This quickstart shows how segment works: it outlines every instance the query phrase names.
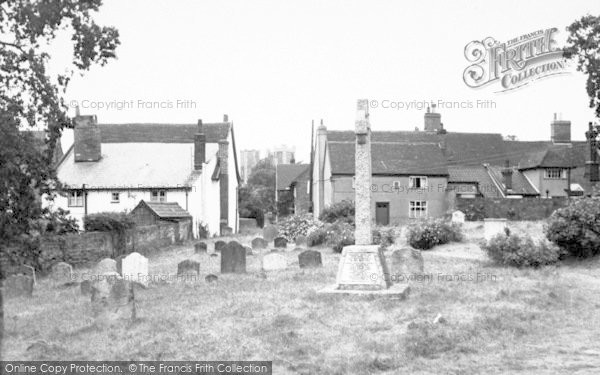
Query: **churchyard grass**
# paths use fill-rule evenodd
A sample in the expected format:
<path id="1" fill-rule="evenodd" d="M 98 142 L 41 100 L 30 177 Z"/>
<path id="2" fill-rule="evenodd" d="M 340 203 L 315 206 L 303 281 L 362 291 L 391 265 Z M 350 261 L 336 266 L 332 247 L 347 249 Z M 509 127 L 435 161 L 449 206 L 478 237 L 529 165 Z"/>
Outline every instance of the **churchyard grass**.
<path id="1" fill-rule="evenodd" d="M 446 244 L 423 252 L 426 279 L 410 281 L 411 293 L 407 300 L 401 301 L 382 298 L 316 294 L 317 290 L 334 283 L 340 255 L 322 247 L 323 268 L 301 270 L 298 266 L 298 251 L 282 251 L 288 262 L 287 270 L 266 272 L 266 279 L 260 272 L 260 253 L 247 257 L 247 274 L 220 274 L 220 258 L 194 252 L 193 243 L 149 256 L 150 275 L 175 275 L 179 261 L 190 259 L 200 261 L 200 278 L 196 281 L 151 282 L 147 289 L 136 289 L 137 319 L 133 322 L 123 320 L 108 328 L 97 328 L 91 316 L 89 296 L 82 296 L 78 288 L 58 288 L 50 279 L 39 279 L 32 298 L 12 298 L 4 301 L 4 333 L 2 357 L 6 360 L 273 360 L 275 374 L 517 373 L 594 373 L 600 366 L 600 259 L 594 259 L 535 269 L 518 269 L 492 266 L 475 242 Z M 217 283 L 206 284 L 203 277 L 210 272 L 219 276 Z M 467 236 L 476 237 L 478 223 L 468 223 Z M 244 237 L 239 241 L 248 245 L 252 237 Z"/>

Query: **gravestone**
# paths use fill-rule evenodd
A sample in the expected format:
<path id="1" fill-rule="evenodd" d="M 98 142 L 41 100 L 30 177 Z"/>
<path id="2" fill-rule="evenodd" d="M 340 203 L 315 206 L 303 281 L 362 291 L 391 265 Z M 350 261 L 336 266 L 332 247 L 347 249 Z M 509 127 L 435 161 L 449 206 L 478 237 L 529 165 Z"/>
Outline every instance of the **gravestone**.
<path id="1" fill-rule="evenodd" d="M 92 282 L 89 280 L 83 280 L 80 284 L 80 291 L 82 295 L 91 295 L 92 289 Z"/>
<path id="2" fill-rule="evenodd" d="M 241 244 L 236 241 L 230 241 L 221 252 L 221 273 L 246 273 L 246 250 Z"/>
<path id="3" fill-rule="evenodd" d="M 134 298 L 133 283 L 122 278 L 114 272 L 109 272 L 92 284 L 91 293 L 91 307 L 93 316 L 97 325 L 103 326 L 112 324 L 123 318 L 131 319 L 135 317 L 135 303 Z"/>
<path id="4" fill-rule="evenodd" d="M 208 283 L 213 283 L 217 281 L 218 280 L 218 276 L 213 274 L 210 274 L 205 277 L 205 281 Z"/>
<path id="5" fill-rule="evenodd" d="M 15 275 L 11 275 L 5 278 L 2 283 L 3 295 L 5 297 L 31 297 L 33 292 L 34 284 L 32 277 L 21 274 L 17 274 Z"/>
<path id="6" fill-rule="evenodd" d="M 408 247 L 397 248 L 393 247 L 389 249 L 392 250 L 390 257 L 390 277 L 392 282 L 407 282 L 411 276 L 418 275 L 422 275 L 424 271 L 424 262 L 421 251 Z"/>
<path id="7" fill-rule="evenodd" d="M 117 272 L 117 265 L 115 259 L 105 258 L 96 264 L 96 265 L 93 270 L 94 274 L 97 275 L 102 275 L 108 272 Z"/>
<path id="8" fill-rule="evenodd" d="M 274 247 L 277 248 L 286 248 L 287 246 L 288 241 L 283 237 L 276 237 L 274 240 Z"/>
<path id="9" fill-rule="evenodd" d="M 299 268 L 314 268 L 322 266 L 322 260 L 321 253 L 317 251 L 311 250 L 306 250 L 298 255 L 299 263 Z"/>
<path id="10" fill-rule="evenodd" d="M 204 242 L 199 242 L 195 244 L 195 253 L 206 253 L 207 251 L 207 244 Z"/>
<path id="11" fill-rule="evenodd" d="M 454 223 L 459 223 L 461 224 L 465 222 L 465 214 L 461 211 L 454 211 L 452 214 L 452 220 L 450 220 Z"/>
<path id="12" fill-rule="evenodd" d="M 177 276 L 198 276 L 200 273 L 200 263 L 192 260 L 187 259 L 179 263 L 178 262 L 177 271 Z"/>
<path id="13" fill-rule="evenodd" d="M 55 264 L 51 267 L 51 277 L 55 282 L 65 283 L 73 281 L 73 277 L 72 266 L 69 264 L 64 262 L 60 262 Z"/>
<path id="14" fill-rule="evenodd" d="M 485 218 L 484 221 L 484 237 L 487 242 L 496 235 L 499 234 L 505 234 L 507 226 L 507 219 L 503 218 Z"/>
<path id="15" fill-rule="evenodd" d="M 149 281 L 148 259 L 142 255 L 134 251 L 122 259 L 122 275 L 125 280 L 132 282 L 136 282 L 142 285 L 147 286 Z"/>
<path id="16" fill-rule="evenodd" d="M 296 237 L 295 242 L 296 246 L 302 247 L 307 245 L 307 237 L 302 235 L 300 235 Z"/>
<path id="17" fill-rule="evenodd" d="M 258 237 L 256 238 L 254 238 L 251 243 L 252 247 L 252 249 L 258 250 L 261 249 L 266 249 L 268 246 L 268 241 L 265 240 L 265 239 Z"/>
<path id="18" fill-rule="evenodd" d="M 371 130 L 368 110 L 369 104 L 367 99 L 358 100 L 357 109 L 357 118 L 355 124 L 355 178 L 354 183 L 355 201 L 355 245 L 347 246 L 343 248 L 336 279 L 336 285 L 321 292 L 326 293 L 365 294 L 385 295 L 404 298 L 408 292 L 408 286 L 400 288 L 395 286 L 391 289 L 392 285 L 389 280 L 387 266 L 382 249 L 377 245 L 373 245 L 372 234 L 372 211 L 373 203 L 372 199 Z"/>
<path id="19" fill-rule="evenodd" d="M 248 246 L 244 246 L 245 251 L 246 249 L 246 253 L 247 257 L 249 255 L 253 255 L 253 253 L 252 248 Z"/>
<path id="20" fill-rule="evenodd" d="M 266 271 L 283 270 L 287 268 L 287 262 L 284 256 L 280 254 L 275 252 L 270 253 L 265 255 L 262 260 L 262 269 Z"/>
<path id="21" fill-rule="evenodd" d="M 219 252 L 228 244 L 225 241 L 219 240 L 215 242 L 214 247 L 215 252 Z"/>
<path id="22" fill-rule="evenodd" d="M 21 274 L 32 278 L 33 280 L 34 285 L 36 285 L 37 284 L 35 268 L 29 265 L 27 265 L 23 264 L 23 265 L 18 266 L 16 270 L 9 274 Z"/>
<path id="23" fill-rule="evenodd" d="M 267 242 L 271 242 L 272 241 L 279 235 L 279 231 L 277 227 L 277 226 L 268 224 L 270 225 L 266 225 L 263 229 L 263 237 Z"/>

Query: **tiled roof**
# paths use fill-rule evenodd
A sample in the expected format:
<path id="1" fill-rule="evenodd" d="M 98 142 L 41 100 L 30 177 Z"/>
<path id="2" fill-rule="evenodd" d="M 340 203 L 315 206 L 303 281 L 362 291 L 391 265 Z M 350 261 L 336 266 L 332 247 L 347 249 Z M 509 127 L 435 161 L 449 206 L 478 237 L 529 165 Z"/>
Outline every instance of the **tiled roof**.
<path id="1" fill-rule="evenodd" d="M 276 167 L 276 190 L 283 190 L 289 188 L 291 184 L 295 181 L 295 179 L 305 172 L 306 170 L 310 168 L 310 164 L 278 164 Z"/>
<path id="2" fill-rule="evenodd" d="M 549 141 L 505 141 L 507 153 L 507 158 L 511 161 L 511 165 L 518 165 L 519 169 L 554 167 L 563 167 L 584 166 L 586 160 L 588 149 L 587 141 L 575 141 L 568 145 L 557 145 Z"/>
<path id="3" fill-rule="evenodd" d="M 512 194 L 525 195 L 539 195 L 539 194 L 523 174 L 517 169 L 513 169 L 512 180 Z M 494 179 L 506 192 L 501 171 L 504 168 L 495 166 L 490 166 L 488 169 L 491 175 Z"/>
<path id="4" fill-rule="evenodd" d="M 99 124 L 101 135 L 102 143 L 129 143 L 133 142 L 140 143 L 194 143 L 194 136 L 197 131 L 197 124 L 169 124 L 143 123 L 131 123 L 129 124 Z M 231 123 L 208 123 L 203 125 L 203 131 L 206 136 L 206 142 L 213 143 L 227 139 Z"/>
<path id="5" fill-rule="evenodd" d="M 417 174 L 433 176 L 434 175 L 448 175 L 448 170 L 446 165 L 446 161 L 440 149 L 436 144 L 422 143 L 411 144 L 405 143 L 392 143 L 372 142 L 371 146 L 372 160 L 372 173 L 375 175 L 402 175 Z M 348 142 L 330 142 L 328 144 L 330 155 L 332 174 L 348 174 L 353 175 L 355 172 L 355 144 Z"/>
<path id="6" fill-rule="evenodd" d="M 89 189 L 98 188 L 106 189 L 117 188 L 132 188 L 136 187 L 149 188 L 169 188 L 189 186 L 193 175 L 193 143 L 102 143 L 102 158 L 97 162 L 74 162 L 72 148 L 67 154 L 59 166 L 57 171 L 59 180 L 68 185 L 79 188 L 83 183 Z"/>
<path id="7" fill-rule="evenodd" d="M 173 218 L 186 218 L 192 216 L 175 202 L 149 202 L 142 200 L 136 207 L 132 212 L 142 205 L 146 206 L 160 218 L 166 219 Z"/>
<path id="8" fill-rule="evenodd" d="M 473 182 L 477 182 L 479 191 L 484 197 L 493 198 L 498 198 L 502 196 L 497 186 L 488 173 L 486 168 L 482 166 L 477 167 L 463 166 L 452 166 L 448 168 L 449 172 L 449 184 L 455 184 Z"/>

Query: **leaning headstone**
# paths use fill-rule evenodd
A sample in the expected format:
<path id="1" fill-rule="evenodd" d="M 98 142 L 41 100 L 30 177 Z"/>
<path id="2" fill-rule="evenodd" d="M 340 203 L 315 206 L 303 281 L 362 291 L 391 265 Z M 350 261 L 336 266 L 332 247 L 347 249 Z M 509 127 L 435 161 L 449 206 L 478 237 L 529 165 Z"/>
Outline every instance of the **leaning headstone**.
<path id="1" fill-rule="evenodd" d="M 117 272 L 117 265 L 115 259 L 105 258 L 98 262 L 97 264 L 94 268 L 93 271 L 95 275 L 102 275 L 108 272 Z"/>
<path id="2" fill-rule="evenodd" d="M 261 249 L 266 249 L 268 246 L 268 241 L 265 240 L 265 239 L 258 237 L 256 238 L 254 238 L 251 243 L 252 247 L 252 249 L 258 250 Z"/>
<path id="3" fill-rule="evenodd" d="M 411 279 L 411 276 L 418 275 L 422 275 L 424 271 L 424 262 L 421 251 L 408 247 L 395 248 L 393 247 L 389 250 L 392 250 L 390 257 L 390 281 L 395 282 L 406 282 Z"/>
<path id="4" fill-rule="evenodd" d="M 122 261 L 122 274 L 123 278 L 127 281 L 134 282 L 147 286 L 149 273 L 148 266 L 148 259 L 142 255 L 136 252 L 133 252 L 126 256 Z"/>
<path id="5" fill-rule="evenodd" d="M 27 297 L 31 297 L 33 292 L 33 278 L 22 274 L 18 274 L 16 275 L 12 275 L 5 278 L 2 284 L 3 288 L 3 293 L 4 297 L 19 297 L 23 296 Z"/>
<path id="6" fill-rule="evenodd" d="M 194 247 L 195 247 L 195 253 L 206 253 L 207 251 L 207 244 L 204 242 L 199 242 L 197 243 L 196 243 Z"/>
<path id="7" fill-rule="evenodd" d="M 283 237 L 278 237 L 274 239 L 274 244 L 275 248 L 286 248 L 287 246 L 288 241 Z"/>
<path id="8" fill-rule="evenodd" d="M 198 276 L 200 273 L 200 263 L 192 260 L 187 259 L 179 263 L 178 262 L 177 271 L 177 276 Z"/>
<path id="9" fill-rule="evenodd" d="M 266 271 L 283 270 L 287 268 L 287 262 L 284 256 L 278 253 L 271 252 L 263 257 L 262 264 L 262 269 Z"/>
<path id="10" fill-rule="evenodd" d="M 215 252 L 219 252 L 228 244 L 225 241 L 219 240 L 220 241 L 216 241 L 214 245 Z"/>
<path id="11" fill-rule="evenodd" d="M 296 237 L 295 242 L 296 246 L 302 247 L 307 245 L 307 237 L 302 235 L 300 235 Z"/>
<path id="12" fill-rule="evenodd" d="M 486 241 L 488 241 L 492 238 L 498 234 L 504 234 L 506 230 L 507 226 L 507 219 L 503 218 L 485 218 L 484 221 L 484 236 Z"/>
<path id="13" fill-rule="evenodd" d="M 73 277 L 72 266 L 69 264 L 64 262 L 60 262 L 55 264 L 51 267 L 51 277 L 55 282 L 65 283 L 73 281 Z"/>
<path id="14" fill-rule="evenodd" d="M 221 252 L 221 273 L 246 273 L 246 249 L 240 244 L 236 241 L 230 241 Z"/>
<path id="15" fill-rule="evenodd" d="M 272 241 L 278 236 L 279 232 L 278 228 L 276 226 L 272 225 L 266 225 L 263 229 L 263 237 L 267 242 L 271 242 Z"/>
<path id="16" fill-rule="evenodd" d="M 465 222 L 465 214 L 461 211 L 457 211 L 459 210 L 452 212 L 452 217 L 451 221 L 454 223 L 459 223 L 461 224 Z"/>
<path id="17" fill-rule="evenodd" d="M 322 266 L 322 260 L 321 253 L 317 251 L 311 250 L 306 250 L 298 255 L 299 263 L 299 268 L 313 268 Z"/>

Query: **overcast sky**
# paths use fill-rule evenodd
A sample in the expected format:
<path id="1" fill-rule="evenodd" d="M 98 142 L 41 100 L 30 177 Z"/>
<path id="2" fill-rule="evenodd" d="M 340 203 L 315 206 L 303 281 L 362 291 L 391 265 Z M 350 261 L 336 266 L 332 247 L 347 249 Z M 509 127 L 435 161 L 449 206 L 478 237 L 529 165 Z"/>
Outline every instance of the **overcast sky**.
<path id="1" fill-rule="evenodd" d="M 194 123 L 200 118 L 207 122 L 220 121 L 225 112 L 234 123 L 239 150 L 253 148 L 262 149 L 284 144 L 297 146 L 297 160 L 308 160 L 311 120 L 322 120 L 329 129 L 353 129 L 357 99 L 400 102 L 420 101 L 469 102 L 492 100 L 496 108 L 483 109 L 441 108 L 442 120 L 447 131 L 488 132 L 516 135 L 520 140 L 549 139 L 551 120 L 555 111 L 572 121 L 573 139 L 583 139 L 588 121 L 593 120 L 585 90 L 585 77 L 577 72 L 534 82 L 519 90 L 496 94 L 500 86 L 472 89 L 463 82 L 463 72 L 469 64 L 463 55 L 466 43 L 490 37 L 504 41 L 541 29 L 557 27 L 560 31 L 556 39 L 560 42 L 566 38 L 565 26 L 587 13 L 600 14 L 600 1 L 347 1 L 206 1 L 106 0 L 97 19 L 103 24 L 117 26 L 122 43 L 118 49 L 118 59 L 72 80 L 66 99 L 80 105 L 82 114 L 97 114 L 100 123 L 153 122 Z M 371 109 L 372 130 L 411 130 L 423 126 L 423 109 L 386 109 L 381 106 Z M 121 110 L 90 108 L 100 102 L 124 102 L 133 101 L 133 105 Z M 145 108 L 144 102 L 161 102 L 174 108 Z M 59 65 L 63 54 L 56 56 Z"/>

